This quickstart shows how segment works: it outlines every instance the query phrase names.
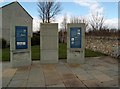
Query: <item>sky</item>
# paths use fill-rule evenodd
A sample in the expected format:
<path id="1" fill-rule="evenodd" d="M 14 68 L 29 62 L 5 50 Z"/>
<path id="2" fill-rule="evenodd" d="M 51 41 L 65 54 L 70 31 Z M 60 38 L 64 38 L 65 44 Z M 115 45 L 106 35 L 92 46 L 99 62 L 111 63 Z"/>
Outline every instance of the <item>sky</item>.
<path id="1" fill-rule="evenodd" d="M 62 1 L 61 4 L 62 9 L 61 13 L 57 16 L 55 20 L 56 20 L 55 22 L 59 23 L 59 29 L 61 25 L 60 24 L 62 21 L 65 14 L 67 15 L 68 20 L 68 22 L 71 17 L 76 16 L 83 17 L 87 19 L 91 18 L 91 13 L 99 12 L 100 13 L 104 16 L 105 20 L 105 23 L 104 24 L 108 26 L 110 28 L 117 28 L 118 26 L 118 0 L 109 0 L 106 2 L 105 2 L 101 0 L 94 0 L 90 2 L 90 0 L 74 0 L 68 1 L 66 0 L 66 2 Z M 38 11 L 37 0 L 36 1 L 36 2 L 32 0 L 31 2 L 28 2 L 28 0 L 23 0 L 25 1 L 16 0 L 20 2 L 20 3 L 30 15 L 34 18 L 33 21 L 33 30 L 35 31 L 39 29 L 39 26 L 40 20 Z M 15 0 L 7 0 L 7 2 L 2 0 L 0 0 L 1 1 L 0 6 L 0 7 L 5 5 Z M 60 1 L 62 0 L 57 0 Z"/>

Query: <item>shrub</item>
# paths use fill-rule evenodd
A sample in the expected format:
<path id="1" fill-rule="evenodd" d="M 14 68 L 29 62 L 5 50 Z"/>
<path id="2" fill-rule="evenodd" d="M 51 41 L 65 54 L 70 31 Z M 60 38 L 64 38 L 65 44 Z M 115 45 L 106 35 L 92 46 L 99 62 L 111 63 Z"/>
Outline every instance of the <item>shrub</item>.
<path id="1" fill-rule="evenodd" d="M 31 40 L 31 44 L 32 46 L 36 45 L 40 45 L 40 36 L 34 35 Z"/>
<path id="2" fill-rule="evenodd" d="M 6 48 L 7 46 L 7 41 L 6 40 L 2 38 L 1 40 L 0 38 L 0 48 Z"/>

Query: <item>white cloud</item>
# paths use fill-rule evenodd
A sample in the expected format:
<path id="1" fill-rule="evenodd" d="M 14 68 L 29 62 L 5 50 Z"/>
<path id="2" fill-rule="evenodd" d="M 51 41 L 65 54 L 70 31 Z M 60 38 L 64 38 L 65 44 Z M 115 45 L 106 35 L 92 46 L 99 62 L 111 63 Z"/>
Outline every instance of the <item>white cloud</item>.
<path id="1" fill-rule="evenodd" d="M 101 2 L 119 2 L 119 0 L 57 0 L 55 1 L 62 2 L 69 2 L 78 1 L 85 2 L 83 1 L 94 2 L 96 1 Z"/>
<path id="2" fill-rule="evenodd" d="M 5 0 L 0 0 L 0 2 L 3 2 Z"/>
<path id="3" fill-rule="evenodd" d="M 93 1 L 87 0 L 75 0 L 72 2 L 74 2 L 82 6 L 85 6 L 90 7 L 94 2 L 95 4 L 96 0 L 91 0 Z"/>
<path id="4" fill-rule="evenodd" d="M 40 19 L 37 17 L 33 17 L 33 31 L 39 31 L 40 27 Z"/>
<path id="5" fill-rule="evenodd" d="M 88 18 L 91 18 L 91 15 L 94 14 L 98 13 L 99 16 L 104 16 L 104 9 L 100 4 L 100 3 L 95 0 L 94 0 L 91 2 L 88 0 L 75 0 L 74 4 L 75 3 L 81 5 L 79 6 L 87 7 L 89 9 L 89 13 L 85 16 Z"/>
<path id="6" fill-rule="evenodd" d="M 59 30 L 61 28 L 61 24 L 63 20 L 65 14 L 67 18 L 67 22 L 70 22 L 70 17 L 71 19 L 72 13 L 71 12 L 67 12 L 62 14 L 61 14 L 56 17 L 55 23 L 56 23 L 60 24 L 58 26 Z"/>
<path id="7" fill-rule="evenodd" d="M 62 27 L 61 26 L 62 21 L 64 16 L 62 15 L 58 15 L 55 19 L 55 23 L 58 23 L 58 28 Z"/>
<path id="8" fill-rule="evenodd" d="M 116 28 L 117 30 L 118 26 L 118 18 L 114 18 L 110 19 L 106 19 L 104 24 L 110 28 Z"/>
<path id="9" fill-rule="evenodd" d="M 80 5 L 81 6 L 88 7 L 89 11 L 89 13 L 92 13 L 95 12 L 93 13 L 98 12 L 102 14 L 103 14 L 103 12 L 104 8 L 102 7 L 101 6 L 98 2 L 97 0 L 92 0 L 92 2 L 91 2 L 88 0 L 77 0 L 73 1 L 73 2 Z"/>
<path id="10" fill-rule="evenodd" d="M 89 13 L 86 15 L 90 19 L 91 18 L 91 14 L 96 14 L 97 11 L 99 14 L 100 18 L 101 16 L 106 16 L 104 15 L 104 8 L 100 5 L 100 3 L 99 4 L 100 0 L 92 0 L 92 1 L 89 1 L 89 0 L 76 0 L 73 2 L 79 4 L 80 6 L 88 7 L 89 10 Z M 118 28 L 118 18 L 117 17 L 116 18 L 108 19 L 106 19 L 104 25 L 109 27 L 109 28 Z M 116 1 L 116 2 L 118 2 Z M 102 0 L 101 0 L 102 1 Z M 112 1 L 112 0 L 111 0 Z M 98 1 L 99 1 L 99 2 Z"/>

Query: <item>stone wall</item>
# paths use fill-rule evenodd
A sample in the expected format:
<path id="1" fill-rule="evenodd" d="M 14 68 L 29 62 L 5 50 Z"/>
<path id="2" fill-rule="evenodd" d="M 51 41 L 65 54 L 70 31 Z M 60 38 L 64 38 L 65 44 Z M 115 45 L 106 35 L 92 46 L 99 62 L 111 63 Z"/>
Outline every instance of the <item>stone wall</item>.
<path id="1" fill-rule="evenodd" d="M 120 41 L 120 39 L 119 39 L 116 37 L 112 38 L 114 37 L 97 37 L 93 36 L 95 37 L 91 36 L 86 36 L 86 48 L 89 49 L 93 50 L 94 51 L 98 51 L 106 54 L 114 57 L 118 57 L 120 54 L 120 49 L 119 51 L 120 47 L 117 45 L 120 45 L 119 41 Z"/>

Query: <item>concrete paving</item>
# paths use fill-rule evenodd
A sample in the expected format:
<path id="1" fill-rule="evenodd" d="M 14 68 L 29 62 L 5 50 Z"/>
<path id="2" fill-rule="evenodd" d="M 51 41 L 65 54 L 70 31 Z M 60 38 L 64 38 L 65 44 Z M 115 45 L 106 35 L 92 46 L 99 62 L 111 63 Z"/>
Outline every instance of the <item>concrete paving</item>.
<path id="1" fill-rule="evenodd" d="M 15 68 L 11 68 L 9 62 L 3 62 L 2 81 L 2 86 L 7 88 L 12 87 L 23 87 L 26 89 L 30 87 L 44 87 L 48 88 L 57 87 L 79 87 L 88 89 L 91 87 L 118 87 L 118 64 L 117 59 L 115 59 L 107 56 L 105 57 L 87 58 L 84 60 L 86 61 L 85 64 L 70 64 L 66 63 L 66 58 L 65 60 L 63 59 L 59 60 L 59 63 L 55 64 L 40 64 L 40 61 L 33 61 L 32 65 L 23 67 Z"/>

